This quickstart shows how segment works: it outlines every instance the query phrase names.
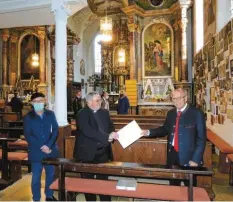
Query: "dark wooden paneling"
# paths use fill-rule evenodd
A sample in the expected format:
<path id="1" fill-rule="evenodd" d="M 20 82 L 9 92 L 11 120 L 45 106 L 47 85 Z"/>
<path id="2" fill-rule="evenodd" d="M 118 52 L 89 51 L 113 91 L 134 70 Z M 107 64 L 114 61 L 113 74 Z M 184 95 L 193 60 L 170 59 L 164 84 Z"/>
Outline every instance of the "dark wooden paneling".
<path id="1" fill-rule="evenodd" d="M 70 136 L 71 136 L 71 127 L 72 126 L 69 125 L 65 126 L 59 127 L 59 134 L 57 140 L 57 142 L 59 149 L 60 152 L 62 157 L 66 156 L 65 155 L 65 137 Z"/>

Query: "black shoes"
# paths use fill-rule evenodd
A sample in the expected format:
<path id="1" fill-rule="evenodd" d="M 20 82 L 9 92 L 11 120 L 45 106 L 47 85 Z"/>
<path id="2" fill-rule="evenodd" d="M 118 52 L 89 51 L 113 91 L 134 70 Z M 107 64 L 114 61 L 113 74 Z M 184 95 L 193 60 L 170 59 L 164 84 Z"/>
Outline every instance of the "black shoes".
<path id="1" fill-rule="evenodd" d="M 47 198 L 46 196 L 46 201 L 57 201 L 57 200 L 53 195 L 51 198 Z"/>

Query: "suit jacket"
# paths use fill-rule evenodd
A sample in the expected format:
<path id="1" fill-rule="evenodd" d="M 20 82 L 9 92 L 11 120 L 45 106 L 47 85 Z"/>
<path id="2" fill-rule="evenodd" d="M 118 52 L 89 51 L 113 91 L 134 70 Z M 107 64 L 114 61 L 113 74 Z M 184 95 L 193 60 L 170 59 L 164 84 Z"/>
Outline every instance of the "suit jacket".
<path id="1" fill-rule="evenodd" d="M 123 98 L 119 98 L 118 100 L 117 109 L 117 113 L 120 114 L 128 114 L 128 110 L 130 106 L 128 98 L 125 96 Z"/>
<path id="2" fill-rule="evenodd" d="M 9 104 L 12 108 L 12 111 L 15 112 L 19 112 L 20 114 L 21 115 L 22 115 L 22 111 L 23 105 L 22 101 L 18 98 L 17 97 L 13 97 L 10 102 Z"/>
<path id="3" fill-rule="evenodd" d="M 56 142 L 58 135 L 58 123 L 57 123 L 55 115 L 53 111 L 47 110 L 44 111 L 43 118 L 36 114 L 34 110 L 33 110 L 27 114 L 24 119 L 24 133 L 26 140 L 28 143 L 28 150 L 29 160 L 32 162 L 39 162 L 46 158 L 50 157 L 54 157 L 54 158 L 59 156 L 59 153 L 58 148 Z M 44 145 L 48 146 L 51 150 L 51 153 L 49 154 L 44 153 L 40 148 Z"/>
<path id="4" fill-rule="evenodd" d="M 76 139 L 75 143 L 74 154 L 74 158 L 78 160 L 78 161 L 89 162 L 93 161 L 96 154 L 98 148 L 103 147 L 104 147 L 108 148 L 109 156 L 111 156 L 110 160 L 112 160 L 112 155 L 111 144 L 108 142 L 109 134 L 114 131 L 114 126 L 110 118 L 109 112 L 107 110 L 103 109 L 99 109 L 96 113 L 98 113 L 99 120 L 98 121 L 94 115 L 94 113 L 90 108 L 86 107 L 79 111 L 76 121 L 77 129 Z M 101 128 L 99 123 L 98 122 L 101 118 Z"/>
<path id="5" fill-rule="evenodd" d="M 203 156 L 205 148 L 206 142 L 206 124 L 203 112 L 196 108 L 191 106 L 187 106 L 187 108 L 183 111 L 179 121 L 179 155 L 180 165 L 188 164 L 190 160 L 200 165 L 202 164 Z M 174 136 L 175 125 L 176 121 L 177 109 L 174 108 L 168 112 L 164 125 L 158 128 L 150 130 L 150 137 L 162 137 L 167 135 L 168 140 L 167 155 L 167 164 L 171 166 L 171 152 L 172 144 Z"/>

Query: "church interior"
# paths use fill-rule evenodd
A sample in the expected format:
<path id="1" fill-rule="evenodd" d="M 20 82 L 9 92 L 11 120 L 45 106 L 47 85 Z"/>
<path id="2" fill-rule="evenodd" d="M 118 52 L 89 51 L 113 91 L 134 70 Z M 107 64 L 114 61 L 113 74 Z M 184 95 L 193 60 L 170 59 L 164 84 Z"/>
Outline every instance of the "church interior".
<path id="1" fill-rule="evenodd" d="M 27 155 L 28 147 L 24 139 L 23 118 L 31 109 L 30 95 L 35 92 L 42 92 L 46 98 L 46 107 L 55 113 L 59 127 L 59 134 L 57 141 L 62 158 L 72 159 L 75 141 L 76 129 L 73 108 L 73 101 L 76 95 L 77 91 L 81 91 L 83 100 L 89 92 L 109 92 L 109 112 L 116 130 L 120 130 L 131 121 L 136 120 L 141 129 L 150 129 L 163 125 L 167 114 L 174 106 L 170 96 L 174 89 L 182 88 L 186 90 L 188 103 L 203 111 L 205 116 L 207 139 L 204 155 L 204 167 L 210 172 L 197 177 L 197 185 L 192 192 L 195 200 L 203 200 L 207 198 L 196 198 L 195 192 L 197 188 L 203 189 L 207 195 L 208 200 L 221 201 L 233 201 L 233 56 L 233 0 L 36 0 L 0 0 L 0 148 L 1 163 L 0 196 L 0 201 L 32 201 L 30 186 L 31 173 Z M 140 138 L 124 150 L 116 140 L 112 145 L 113 157 L 114 162 L 123 162 L 154 165 L 166 165 L 166 155 L 168 142 L 166 138 Z M 133 169 L 131 172 L 118 167 L 102 169 L 97 166 L 100 172 L 105 172 L 113 176 L 137 176 L 138 182 L 153 184 L 161 183 L 165 185 L 170 178 L 190 179 L 188 173 L 159 172 Z M 129 100 L 130 106 L 127 115 L 118 115 L 116 110 L 119 96 L 121 91 L 125 92 Z M 9 103 L 16 92 L 23 104 L 22 116 L 13 111 Z M 111 199 L 117 201 L 144 198 L 137 194 L 127 195 L 122 194 Z M 66 191 L 66 200 L 84 200 L 83 194 L 76 194 Z M 67 176 L 79 177 L 74 168 L 66 168 Z M 157 200 L 163 201 L 178 200 L 177 198 L 164 198 L 159 196 Z M 64 196 L 57 191 L 60 187 L 55 189 L 55 196 L 61 200 Z M 83 171 L 85 167 L 77 164 L 77 170 Z M 149 195 L 146 200 L 156 199 Z M 166 196 L 166 190 L 161 190 Z"/>

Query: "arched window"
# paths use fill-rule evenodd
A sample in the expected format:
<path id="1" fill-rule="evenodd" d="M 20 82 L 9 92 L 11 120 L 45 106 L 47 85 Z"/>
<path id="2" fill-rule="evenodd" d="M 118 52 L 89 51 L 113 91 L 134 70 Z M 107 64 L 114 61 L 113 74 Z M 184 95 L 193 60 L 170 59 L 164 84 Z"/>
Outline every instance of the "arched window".
<path id="1" fill-rule="evenodd" d="M 203 22 L 204 18 L 203 16 L 204 14 L 204 1 L 202 0 L 196 0 L 195 3 L 195 14 L 196 34 L 195 32 L 196 38 L 196 49 L 195 51 L 196 53 L 203 47 L 204 43 L 204 20 Z"/>
<path id="2" fill-rule="evenodd" d="M 100 74 L 101 72 L 101 44 L 99 43 L 101 40 L 101 35 L 97 35 L 95 38 L 94 48 L 95 54 L 94 52 L 95 56 L 95 72 L 96 74 Z"/>

